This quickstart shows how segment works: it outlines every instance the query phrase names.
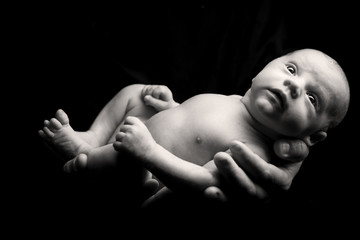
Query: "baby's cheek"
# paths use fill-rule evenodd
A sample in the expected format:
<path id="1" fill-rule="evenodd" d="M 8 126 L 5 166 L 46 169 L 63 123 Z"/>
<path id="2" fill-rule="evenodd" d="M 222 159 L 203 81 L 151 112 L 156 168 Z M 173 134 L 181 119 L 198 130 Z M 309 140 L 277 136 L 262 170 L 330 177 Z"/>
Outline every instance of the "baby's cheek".
<path id="1" fill-rule="evenodd" d="M 282 124 L 279 126 L 281 126 L 283 130 L 282 134 L 289 136 L 296 137 L 302 136 L 306 128 L 307 130 L 308 120 L 300 115 L 296 114 L 292 114 L 287 118 L 283 118 Z"/>

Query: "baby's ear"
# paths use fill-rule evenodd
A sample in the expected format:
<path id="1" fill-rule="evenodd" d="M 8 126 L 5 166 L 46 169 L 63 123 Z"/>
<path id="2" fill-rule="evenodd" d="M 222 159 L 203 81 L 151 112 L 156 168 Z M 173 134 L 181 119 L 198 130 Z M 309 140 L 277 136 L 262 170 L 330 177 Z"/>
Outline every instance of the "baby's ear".
<path id="1" fill-rule="evenodd" d="M 304 137 L 303 139 L 305 143 L 309 146 L 312 146 L 321 141 L 322 141 L 327 137 L 327 133 L 324 131 L 319 131 L 309 136 Z"/>

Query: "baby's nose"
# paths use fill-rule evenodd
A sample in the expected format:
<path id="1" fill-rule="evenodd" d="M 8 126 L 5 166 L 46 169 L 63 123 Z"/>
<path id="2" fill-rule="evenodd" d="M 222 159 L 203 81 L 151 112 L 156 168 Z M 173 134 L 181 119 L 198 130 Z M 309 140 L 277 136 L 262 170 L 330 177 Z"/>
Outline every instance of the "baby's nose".
<path id="1" fill-rule="evenodd" d="M 294 99 L 296 99 L 299 95 L 300 97 L 300 89 L 298 85 L 295 81 L 287 80 L 285 80 L 283 84 L 289 88 L 291 97 Z"/>

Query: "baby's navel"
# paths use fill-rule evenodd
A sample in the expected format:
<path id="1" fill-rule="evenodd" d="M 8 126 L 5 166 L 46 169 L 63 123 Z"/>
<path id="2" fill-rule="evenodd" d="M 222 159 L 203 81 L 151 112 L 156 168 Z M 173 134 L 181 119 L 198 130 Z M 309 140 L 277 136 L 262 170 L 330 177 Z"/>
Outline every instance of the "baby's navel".
<path id="1" fill-rule="evenodd" d="M 201 144 L 202 140 L 200 136 L 197 136 L 196 139 L 196 143 Z"/>

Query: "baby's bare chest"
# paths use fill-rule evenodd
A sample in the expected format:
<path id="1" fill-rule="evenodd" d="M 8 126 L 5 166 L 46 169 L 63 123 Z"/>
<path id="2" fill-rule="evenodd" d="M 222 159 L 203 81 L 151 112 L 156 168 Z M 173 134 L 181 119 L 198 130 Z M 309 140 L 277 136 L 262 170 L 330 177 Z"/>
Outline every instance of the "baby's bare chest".
<path id="1" fill-rule="evenodd" d="M 199 105 L 191 105 L 162 112 L 156 115 L 146 123 L 155 140 L 161 145 L 175 155 L 186 160 L 202 165 L 211 160 L 217 152 L 227 150 L 232 140 L 242 140 L 246 139 L 246 129 L 241 122 L 241 111 L 235 106 L 219 104 L 205 104 Z"/>

